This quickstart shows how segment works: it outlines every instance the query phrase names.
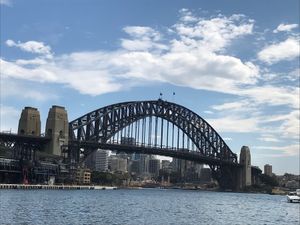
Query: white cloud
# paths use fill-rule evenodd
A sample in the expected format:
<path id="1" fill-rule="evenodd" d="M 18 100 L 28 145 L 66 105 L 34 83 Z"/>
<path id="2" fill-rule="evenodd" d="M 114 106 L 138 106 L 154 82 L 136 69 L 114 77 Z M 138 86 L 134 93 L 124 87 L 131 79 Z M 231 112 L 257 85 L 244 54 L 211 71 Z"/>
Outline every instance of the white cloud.
<path id="1" fill-rule="evenodd" d="M 13 107 L 1 104 L 0 105 L 0 132 L 6 132 L 10 131 L 15 132 L 17 131 L 17 122 L 19 118 L 20 114 L 20 111 L 17 109 Z"/>
<path id="2" fill-rule="evenodd" d="M 124 31 L 132 37 L 131 39 L 122 39 L 122 47 L 118 50 L 107 52 L 101 51 L 72 53 L 50 58 L 19 59 L 14 62 L 10 62 L 3 59 L 1 61 L 4 76 L 27 80 L 65 84 L 69 87 L 73 88 L 84 94 L 97 95 L 105 93 L 117 91 L 147 82 L 166 82 L 181 86 L 217 91 L 228 93 L 238 93 L 240 84 L 254 84 L 258 76 L 259 68 L 250 62 L 242 62 L 239 58 L 214 52 L 198 44 L 191 46 L 187 41 L 183 35 L 179 33 L 179 39 L 172 38 L 169 42 L 160 42 L 162 34 L 149 27 L 129 26 L 124 28 Z M 237 22 L 237 18 L 218 17 L 214 23 L 220 23 L 214 33 L 220 32 L 227 45 L 234 38 L 240 35 L 245 35 L 242 28 L 234 24 Z M 50 54 L 52 49 L 43 43 L 32 41 L 17 44 L 11 40 L 7 40 L 7 45 L 20 47 L 21 49 L 37 53 Z M 202 30 L 207 29 L 211 29 L 210 25 L 205 25 Z M 229 25 L 227 32 L 225 25 Z M 208 19 L 204 23 L 210 23 Z M 192 37 L 187 38 L 192 41 Z M 223 43 L 222 48 L 226 46 Z"/>
<path id="3" fill-rule="evenodd" d="M 258 123 L 259 123 L 258 119 L 254 117 L 248 118 L 243 118 L 239 116 L 235 115 L 228 115 L 230 116 L 226 116 L 219 118 L 211 119 L 207 119 L 208 123 L 213 127 L 219 132 L 228 132 L 247 133 L 260 131 L 260 129 Z"/>
<path id="4" fill-rule="evenodd" d="M 283 121 L 279 128 L 282 132 L 283 137 L 290 138 L 298 139 L 299 141 L 300 123 L 300 118 L 299 109 L 292 111 L 286 115 L 286 118 L 283 118 Z"/>
<path id="5" fill-rule="evenodd" d="M 253 27 L 253 20 L 244 21 L 242 15 L 232 15 L 231 17 L 219 16 L 214 18 L 208 19 L 204 19 L 198 18 L 197 23 L 188 23 L 190 24 L 183 23 L 179 23 L 174 25 L 177 32 L 180 36 L 183 43 L 188 46 L 192 47 L 197 46 L 201 46 L 201 48 L 208 49 L 209 51 L 218 52 L 222 50 L 230 44 L 232 40 L 242 36 L 248 35 L 252 33 Z"/>
<path id="6" fill-rule="evenodd" d="M 291 156 L 299 156 L 300 149 L 299 148 L 299 144 L 290 144 L 292 145 L 282 146 L 253 146 L 252 149 L 263 150 L 271 150 L 269 155 L 271 158 L 272 154 L 274 157 Z M 279 153 L 275 153 L 274 155 L 274 151 L 276 151 Z"/>
<path id="7" fill-rule="evenodd" d="M 293 29 L 297 28 L 298 26 L 298 24 L 285 24 L 281 23 L 283 24 L 279 24 L 277 28 L 274 30 L 272 31 L 275 33 L 281 32 L 282 31 L 286 31 L 288 32 L 292 30 Z"/>
<path id="8" fill-rule="evenodd" d="M 214 105 L 210 107 L 212 108 L 219 111 L 230 110 L 232 112 L 238 112 L 245 111 L 249 112 L 253 110 L 256 107 L 248 101 L 250 100 L 242 100 L 240 101 L 233 102 L 229 102 L 219 105 Z"/>
<path id="9" fill-rule="evenodd" d="M 126 33 L 135 38 L 145 38 L 152 39 L 156 41 L 160 39 L 160 33 L 156 31 L 150 27 L 138 26 L 127 26 L 122 29 L 126 32 Z"/>
<path id="10" fill-rule="evenodd" d="M 153 29 L 149 27 L 135 26 L 128 26 L 123 29 L 126 33 L 130 35 L 131 39 L 121 39 L 121 44 L 124 49 L 132 51 L 145 51 L 153 49 L 159 50 L 157 49 L 166 50 L 167 50 L 167 46 L 162 44 L 158 42 L 161 38 L 161 34 Z"/>
<path id="11" fill-rule="evenodd" d="M 298 68 L 292 71 L 287 74 L 287 78 L 292 81 L 296 81 L 298 80 L 299 82 L 300 76 L 300 68 Z"/>
<path id="12" fill-rule="evenodd" d="M 291 37 L 289 37 L 289 38 L 282 42 L 275 44 L 274 44 L 267 46 L 258 53 L 258 57 L 260 60 L 269 64 L 277 63 L 277 62 L 285 60 L 292 60 L 299 56 L 300 54 L 300 49 L 299 40 L 295 38 Z"/>
<path id="13" fill-rule="evenodd" d="M 19 42 L 17 43 L 12 40 L 7 40 L 6 43 L 7 46 L 11 47 L 15 47 L 19 48 L 24 51 L 27 52 L 39 54 L 47 57 L 48 58 L 52 58 L 52 55 L 50 46 L 45 45 L 43 42 L 32 41 L 24 42 L 25 43 Z"/>
<path id="14" fill-rule="evenodd" d="M 299 108 L 299 87 L 278 87 L 269 85 L 265 85 L 263 86 L 258 86 L 241 90 L 240 91 L 240 95 L 246 96 L 247 97 L 253 100 L 257 104 L 259 104 L 267 106 L 277 106 L 284 105 L 288 106 L 292 108 Z"/>
<path id="15" fill-rule="evenodd" d="M 6 61 L 0 58 L 1 71 L 1 75 L 4 77 L 8 77 L 20 79 L 29 80 L 39 82 L 56 82 L 58 78 L 56 73 L 55 75 L 54 71 L 53 70 L 52 72 L 49 65 L 39 65 L 32 67 L 26 68 L 22 62 L 19 66 L 18 63 Z M 33 61 L 37 62 L 38 61 L 36 59 L 31 62 L 33 62 Z M 20 63 L 21 59 L 16 61 Z"/>
<path id="16" fill-rule="evenodd" d="M 191 12 L 187 9 L 184 8 L 179 11 L 180 15 L 180 20 L 187 23 L 190 22 L 195 22 L 199 20 L 197 17 L 192 14 L 192 12 Z"/>
<path id="17" fill-rule="evenodd" d="M 52 89 L 54 88 L 45 87 L 45 84 L 39 83 L 41 84 L 37 84 L 34 82 L 27 81 L 10 78 L 4 78 L 4 76 L 1 80 L 0 90 L 0 94 L 2 98 L 12 97 L 20 99 L 33 99 L 31 100 L 42 102 L 42 101 L 53 100 L 58 99 L 58 97 L 56 91 Z"/>
<path id="18" fill-rule="evenodd" d="M 12 5 L 12 1 L 10 0 L 0 0 L 0 5 L 2 5 L 11 6 Z"/>
<path id="19" fill-rule="evenodd" d="M 260 138 L 257 138 L 260 140 L 264 142 L 280 142 L 280 140 L 275 136 L 271 134 L 262 134 Z"/>

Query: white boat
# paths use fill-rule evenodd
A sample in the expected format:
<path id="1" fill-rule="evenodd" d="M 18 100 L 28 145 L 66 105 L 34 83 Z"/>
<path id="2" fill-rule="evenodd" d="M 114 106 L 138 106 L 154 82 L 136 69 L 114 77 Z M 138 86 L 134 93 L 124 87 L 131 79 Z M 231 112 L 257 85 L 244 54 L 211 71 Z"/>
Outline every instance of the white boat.
<path id="1" fill-rule="evenodd" d="M 291 203 L 294 202 L 300 203 L 300 195 L 297 194 L 299 193 L 297 188 L 297 192 L 289 192 L 287 196 L 287 201 Z"/>

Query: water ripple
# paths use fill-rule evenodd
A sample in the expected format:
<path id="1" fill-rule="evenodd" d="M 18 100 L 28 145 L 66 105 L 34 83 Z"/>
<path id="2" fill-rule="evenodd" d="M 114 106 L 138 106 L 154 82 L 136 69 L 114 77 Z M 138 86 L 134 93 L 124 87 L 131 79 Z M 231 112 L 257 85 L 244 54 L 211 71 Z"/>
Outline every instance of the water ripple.
<path id="1" fill-rule="evenodd" d="M 0 190 L 0 224 L 23 225 L 35 224 L 39 225 L 56 224 L 68 225 L 87 224 L 93 224 L 134 225 L 149 225 L 155 224 L 159 225 L 220 224 L 239 224 L 243 225 L 262 224 L 293 224 L 298 225 L 300 220 L 299 216 L 300 204 L 290 204 L 285 201 L 285 196 L 276 196 L 259 194 L 225 193 L 197 191 L 146 189 L 144 190 L 55 190 Z"/>

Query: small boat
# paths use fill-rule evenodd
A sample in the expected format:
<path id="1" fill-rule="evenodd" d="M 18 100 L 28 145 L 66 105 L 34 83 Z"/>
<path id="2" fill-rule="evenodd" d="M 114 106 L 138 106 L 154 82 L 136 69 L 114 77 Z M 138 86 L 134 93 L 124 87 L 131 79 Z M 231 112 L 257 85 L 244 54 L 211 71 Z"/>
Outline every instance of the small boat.
<path id="1" fill-rule="evenodd" d="M 300 203 L 300 195 L 298 195 L 299 191 L 298 193 L 298 189 L 297 192 L 289 192 L 287 196 L 287 201 L 291 203 L 294 202 Z"/>

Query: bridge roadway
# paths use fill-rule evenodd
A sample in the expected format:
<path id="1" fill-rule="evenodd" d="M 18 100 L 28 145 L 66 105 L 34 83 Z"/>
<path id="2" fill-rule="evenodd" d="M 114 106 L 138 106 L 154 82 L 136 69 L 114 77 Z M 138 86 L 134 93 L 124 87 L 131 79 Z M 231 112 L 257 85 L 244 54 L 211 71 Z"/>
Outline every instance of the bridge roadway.
<path id="1" fill-rule="evenodd" d="M 51 141 L 51 138 L 47 137 L 39 136 L 27 135 L 23 135 L 11 133 L 8 133 L 0 132 L 0 143 L 1 141 L 6 142 L 12 142 L 29 143 L 42 145 L 47 143 Z"/>
<path id="2" fill-rule="evenodd" d="M 112 143 L 100 143 L 89 141 L 80 142 L 76 141 L 70 141 L 68 146 L 72 146 L 76 148 L 85 148 L 85 154 L 87 155 L 96 149 L 106 149 L 114 151 L 129 153 L 136 153 L 147 154 L 158 155 L 177 158 L 196 162 L 211 165 L 209 164 L 218 165 L 223 165 L 237 167 L 241 167 L 242 165 L 238 163 L 232 161 L 228 159 L 228 160 L 221 159 L 217 157 L 213 156 L 204 156 L 199 152 L 186 149 L 166 148 L 162 148 L 159 146 L 156 147 L 151 145 L 144 144 L 140 144 L 136 143 L 135 145 L 131 145 Z M 87 150 L 90 149 L 90 151 Z"/>

